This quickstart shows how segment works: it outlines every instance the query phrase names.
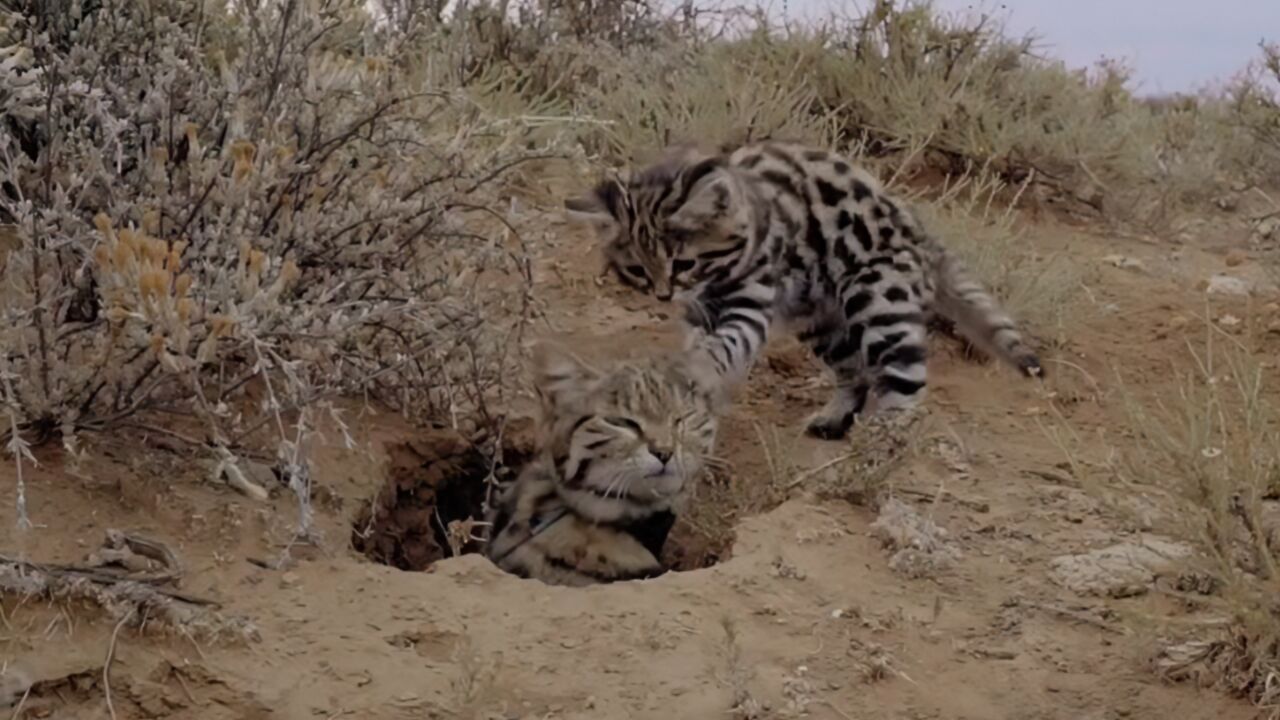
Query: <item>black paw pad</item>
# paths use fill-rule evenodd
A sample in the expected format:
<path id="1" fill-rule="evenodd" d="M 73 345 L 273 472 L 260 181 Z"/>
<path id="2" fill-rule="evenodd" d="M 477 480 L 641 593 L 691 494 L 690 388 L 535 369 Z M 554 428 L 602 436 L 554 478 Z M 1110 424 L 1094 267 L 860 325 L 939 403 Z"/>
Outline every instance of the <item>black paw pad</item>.
<path id="1" fill-rule="evenodd" d="M 834 420 L 823 418 L 812 420 L 806 428 L 806 433 L 812 437 L 824 440 L 839 440 L 846 436 L 852 424 L 852 415 L 846 419 Z"/>
<path id="2" fill-rule="evenodd" d="M 1019 359 L 1018 363 L 1019 367 L 1026 376 L 1031 378 L 1044 379 L 1045 375 L 1044 369 L 1038 357 L 1033 355 L 1029 355 Z"/>

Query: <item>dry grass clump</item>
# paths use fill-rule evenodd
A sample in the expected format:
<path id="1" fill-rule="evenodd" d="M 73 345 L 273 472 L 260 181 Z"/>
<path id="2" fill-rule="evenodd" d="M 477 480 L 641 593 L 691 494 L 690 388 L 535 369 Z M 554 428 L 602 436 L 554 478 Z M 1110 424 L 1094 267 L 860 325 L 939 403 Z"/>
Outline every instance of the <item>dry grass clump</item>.
<path id="1" fill-rule="evenodd" d="M 944 16 L 926 2 L 879 0 L 858 17 L 834 17 L 814 26 L 778 25 L 756 10 L 698 16 L 643 14 L 626 2 L 602 3 L 590 9 L 556 5 L 544 15 L 488 16 L 481 44 L 495 61 L 484 76 L 503 75 L 521 96 L 580 139 L 587 152 L 609 162 L 633 161 L 657 146 L 687 139 L 716 144 L 776 136 L 852 149 L 873 159 L 907 157 L 954 175 L 985 168 L 1016 187 L 1028 181 L 1034 198 L 1049 198 L 1110 218 L 1163 228 L 1176 221 L 1181 208 L 1213 198 L 1234 183 L 1274 183 L 1280 152 L 1274 141 L 1277 121 L 1274 48 L 1223 93 L 1158 104 L 1133 95 L 1128 68 L 1113 62 L 1078 71 L 1037 55 L 1035 37 L 1011 37 L 988 16 Z M 592 26 L 595 21 L 610 29 L 595 35 L 566 29 Z"/>
<path id="2" fill-rule="evenodd" d="M 1260 357 L 1211 328 L 1206 351 L 1196 354 L 1195 372 L 1183 378 L 1178 395 L 1168 400 L 1131 401 L 1132 426 L 1142 442 L 1118 471 L 1121 480 L 1160 490 L 1172 506 L 1167 518 L 1169 531 L 1195 544 L 1202 551 L 1190 569 L 1196 592 L 1212 592 L 1213 596 L 1201 598 L 1221 615 L 1220 629 L 1171 643 L 1158 661 L 1159 668 L 1172 678 L 1195 678 L 1250 698 L 1275 717 L 1280 717 L 1280 544 L 1280 419 L 1273 390 L 1263 383 L 1267 370 Z"/>

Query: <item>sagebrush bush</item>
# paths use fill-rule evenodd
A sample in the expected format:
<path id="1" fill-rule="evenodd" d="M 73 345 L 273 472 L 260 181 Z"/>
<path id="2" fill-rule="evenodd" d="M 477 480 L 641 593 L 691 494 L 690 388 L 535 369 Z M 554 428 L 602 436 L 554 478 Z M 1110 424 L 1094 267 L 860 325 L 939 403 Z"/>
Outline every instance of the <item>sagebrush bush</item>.
<path id="1" fill-rule="evenodd" d="M 483 112 L 460 88 L 434 85 L 416 53 L 432 42 L 432 27 L 376 27 L 356 0 L 229 4 L 158 0 L 149 3 L 31 2 L 9 4 L 0 27 L 0 96 L 5 102 L 0 139 L 0 219 L 18 239 L 3 265 L 0 329 L 0 402 L 9 414 L 10 441 L 124 426 L 145 410 L 162 408 L 198 417 L 210 445 L 233 448 L 266 423 L 275 429 L 283 456 L 295 464 L 306 412 L 335 396 L 373 396 L 419 420 L 459 413 L 488 419 L 486 400 L 502 381 L 513 329 L 527 304 L 528 268 L 516 237 L 475 235 L 463 215 L 488 211 L 489 185 L 506 169 L 535 154 L 516 125 L 496 139 Z M 265 384 L 268 399 L 258 407 L 244 407 L 240 392 L 251 380 Z"/>

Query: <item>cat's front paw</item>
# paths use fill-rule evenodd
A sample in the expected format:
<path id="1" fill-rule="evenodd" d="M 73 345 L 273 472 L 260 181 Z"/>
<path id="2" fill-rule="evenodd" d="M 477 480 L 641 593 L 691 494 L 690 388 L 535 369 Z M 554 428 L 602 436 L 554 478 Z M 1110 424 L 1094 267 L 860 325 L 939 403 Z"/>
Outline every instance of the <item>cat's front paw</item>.
<path id="1" fill-rule="evenodd" d="M 830 414 L 821 412 L 812 416 L 808 421 L 806 427 L 806 432 L 809 436 L 824 440 L 839 440 L 845 437 L 853 424 L 854 416 L 852 412 L 841 414 Z"/>

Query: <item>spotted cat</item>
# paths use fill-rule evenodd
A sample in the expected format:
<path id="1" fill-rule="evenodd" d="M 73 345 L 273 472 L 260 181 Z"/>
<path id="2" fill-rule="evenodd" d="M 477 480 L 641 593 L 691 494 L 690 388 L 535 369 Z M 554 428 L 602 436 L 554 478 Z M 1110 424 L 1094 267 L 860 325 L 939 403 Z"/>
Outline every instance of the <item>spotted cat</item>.
<path id="1" fill-rule="evenodd" d="M 687 147 L 668 152 L 667 158 L 632 174 L 624 173 L 599 183 L 587 196 L 565 202 L 570 217 L 592 224 L 603 242 L 606 262 L 623 282 L 666 301 L 678 292 L 687 305 L 686 322 L 704 334 L 702 343 L 720 371 L 751 366 L 777 323 L 796 333 L 836 375 L 834 395 L 808 423 L 808 433 L 828 440 L 843 437 L 872 397 L 875 411 L 911 409 L 924 398 L 926 385 L 926 324 L 937 316 L 950 321 L 972 344 L 1034 378 L 1042 375 L 1041 363 L 1007 313 L 969 274 L 960 260 L 924 229 L 911 211 L 868 173 L 836 153 L 795 143 L 764 141 L 709 155 Z"/>
<path id="2" fill-rule="evenodd" d="M 697 382 L 696 360 L 676 355 L 622 363 L 603 373 L 561 348 L 544 344 L 535 355 L 535 383 L 542 409 L 536 455 L 495 504 L 487 556 L 505 571 L 551 584 L 575 586 L 657 576 L 665 571 L 660 561 L 662 547 L 680 509 L 711 454 L 717 429 L 717 413 L 726 403 L 723 391 L 708 389 Z"/>

